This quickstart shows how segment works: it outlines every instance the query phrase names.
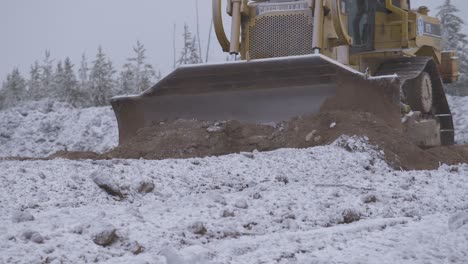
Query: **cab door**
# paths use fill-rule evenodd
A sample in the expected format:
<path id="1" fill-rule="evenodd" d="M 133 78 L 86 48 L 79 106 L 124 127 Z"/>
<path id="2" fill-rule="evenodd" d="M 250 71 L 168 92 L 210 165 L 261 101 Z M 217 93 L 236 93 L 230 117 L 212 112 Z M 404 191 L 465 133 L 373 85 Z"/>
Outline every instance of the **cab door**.
<path id="1" fill-rule="evenodd" d="M 375 16 L 377 4 L 375 0 L 348 0 L 347 6 L 348 24 L 348 34 L 353 38 L 353 44 L 350 49 L 351 53 L 359 53 L 373 51 L 375 48 Z"/>

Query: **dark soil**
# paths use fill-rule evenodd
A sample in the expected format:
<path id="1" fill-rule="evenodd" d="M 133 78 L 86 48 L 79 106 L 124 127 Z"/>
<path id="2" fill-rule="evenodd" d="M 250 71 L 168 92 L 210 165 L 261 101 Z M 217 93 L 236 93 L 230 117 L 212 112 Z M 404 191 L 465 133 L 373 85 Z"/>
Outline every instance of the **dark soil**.
<path id="1" fill-rule="evenodd" d="M 128 142 L 106 153 L 100 155 L 88 152 L 58 152 L 47 159 L 61 158 L 74 159 L 156 159 L 201 157 L 222 155 L 231 153 L 248 152 L 255 150 L 262 151 L 269 151 L 281 148 L 305 148 L 330 144 L 342 135 L 357 136 L 367 136 L 370 143 L 383 150 L 387 161 L 394 169 L 413 170 L 426 170 L 436 169 L 442 164 L 456 165 L 462 163 L 468 163 L 468 145 L 452 146 L 422 149 L 407 139 L 400 131 L 389 126 L 383 121 L 368 113 L 354 112 L 322 112 L 308 117 L 298 118 L 279 124 L 252 124 L 230 121 L 218 123 L 182 120 L 154 125 L 140 130 L 135 137 Z"/>
<path id="2" fill-rule="evenodd" d="M 108 159 L 112 158 L 147 159 L 184 158 L 214 156 L 232 153 L 257 151 L 268 151 L 283 148 L 305 148 L 314 146 L 330 144 L 342 135 L 352 135 L 367 136 L 370 142 L 384 150 L 386 160 L 394 168 L 408 170 L 437 169 L 441 163 L 450 164 L 468 163 L 468 146 L 459 146 L 441 147 L 424 150 L 405 138 L 401 132 L 389 126 L 383 121 L 368 113 L 352 112 L 325 112 L 302 118 L 297 118 L 285 123 L 273 125 L 248 124 L 232 121 L 216 124 L 204 122 L 180 120 L 170 123 L 160 124 L 140 130 L 135 138 L 111 151 L 100 156 L 100 158 Z"/>

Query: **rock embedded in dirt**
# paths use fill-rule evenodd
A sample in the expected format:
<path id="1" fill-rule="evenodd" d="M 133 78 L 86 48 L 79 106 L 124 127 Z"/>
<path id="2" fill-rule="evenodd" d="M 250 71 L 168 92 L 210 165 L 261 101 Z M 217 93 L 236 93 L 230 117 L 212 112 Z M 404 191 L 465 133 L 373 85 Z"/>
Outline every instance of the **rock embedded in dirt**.
<path id="1" fill-rule="evenodd" d="M 117 230 L 113 225 L 109 224 L 99 224 L 93 228 L 92 234 L 91 236 L 94 243 L 103 247 L 108 246 L 115 242 L 118 238 L 117 233 L 116 235 Z"/>
<path id="2" fill-rule="evenodd" d="M 18 212 L 14 212 L 12 216 L 12 222 L 15 223 L 20 223 L 24 222 L 33 221 L 35 220 L 35 218 L 32 214 L 27 211 L 16 211 Z"/>
<path id="3" fill-rule="evenodd" d="M 314 130 L 312 131 L 308 134 L 306 135 L 305 140 L 308 142 L 312 140 L 317 132 L 318 131 Z"/>

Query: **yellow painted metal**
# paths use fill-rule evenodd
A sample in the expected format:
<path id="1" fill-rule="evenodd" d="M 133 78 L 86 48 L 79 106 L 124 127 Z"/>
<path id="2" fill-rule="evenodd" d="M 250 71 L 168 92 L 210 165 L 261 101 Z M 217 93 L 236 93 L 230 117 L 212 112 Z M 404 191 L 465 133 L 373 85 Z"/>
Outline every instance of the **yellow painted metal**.
<path id="1" fill-rule="evenodd" d="M 212 12 L 214 27 L 216 35 L 221 47 L 224 52 L 229 52 L 230 48 L 230 43 L 225 33 L 223 24 L 221 8 L 221 0 L 212 0 Z"/>
<path id="2" fill-rule="evenodd" d="M 339 43 L 339 44 L 343 45 L 347 45 L 349 46 L 353 44 L 352 39 L 347 33 L 343 26 L 343 22 L 341 14 L 340 5 L 340 0 L 331 0 L 331 10 L 334 27 L 335 30 L 338 37 Z"/>
<path id="3" fill-rule="evenodd" d="M 408 26 L 408 20 L 409 22 L 408 16 L 408 12 L 402 9 L 397 7 L 393 4 L 392 0 L 386 0 L 386 8 L 392 12 L 396 13 L 396 14 L 400 15 L 401 19 L 401 47 L 403 48 L 407 48 L 409 47 Z"/>

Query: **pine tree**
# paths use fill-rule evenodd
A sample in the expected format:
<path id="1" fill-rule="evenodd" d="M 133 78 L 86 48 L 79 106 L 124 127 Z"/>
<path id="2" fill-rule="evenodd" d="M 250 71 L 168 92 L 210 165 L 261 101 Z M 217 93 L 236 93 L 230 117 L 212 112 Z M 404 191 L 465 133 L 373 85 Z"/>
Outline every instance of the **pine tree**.
<path id="1" fill-rule="evenodd" d="M 90 70 L 88 66 L 87 59 L 85 54 L 82 54 L 82 58 L 78 72 L 79 80 L 81 88 L 86 90 L 86 87 L 88 83 L 88 78 L 89 70 Z"/>
<path id="2" fill-rule="evenodd" d="M 0 88 L 0 110 L 4 109 L 5 107 L 6 109 L 5 102 L 5 98 L 6 82 L 4 81 L 2 81 L 2 86 Z"/>
<path id="3" fill-rule="evenodd" d="M 56 69 L 54 73 L 51 88 L 49 92 L 48 98 L 52 98 L 54 99 L 63 101 L 63 98 L 65 98 L 65 92 L 63 89 L 64 75 L 64 71 L 61 60 L 57 64 Z"/>
<path id="4" fill-rule="evenodd" d="M 75 73 L 73 69 L 74 65 L 70 62 L 72 61 L 67 57 L 64 63 L 64 67 L 62 88 L 65 96 L 64 101 L 73 105 L 74 106 L 81 106 L 85 104 L 85 97 L 79 86 Z"/>
<path id="5" fill-rule="evenodd" d="M 190 64 L 196 64 L 201 63 L 201 59 L 199 55 L 198 45 L 197 43 L 197 39 L 195 35 L 192 40 L 192 42 L 190 48 L 190 59 L 189 57 Z"/>
<path id="6" fill-rule="evenodd" d="M 162 78 L 162 74 L 160 70 L 159 70 L 155 77 L 156 81 L 160 81 Z"/>
<path id="7" fill-rule="evenodd" d="M 85 54 L 82 54 L 82 58 L 80 63 L 80 67 L 78 71 L 79 87 L 78 89 L 82 97 L 82 99 L 81 106 L 85 106 L 90 104 L 89 100 L 90 96 L 89 78 L 89 74 L 90 68 L 89 70 L 87 59 Z"/>
<path id="8" fill-rule="evenodd" d="M 45 57 L 41 66 L 41 86 L 38 92 L 38 96 L 36 100 L 48 97 L 53 89 L 52 84 L 53 86 L 53 61 L 51 58 L 51 54 L 49 50 L 45 50 Z"/>
<path id="9" fill-rule="evenodd" d="M 153 66 L 147 63 L 146 62 L 146 50 L 143 44 L 138 40 L 136 46 L 132 48 L 136 56 L 127 59 L 127 63 L 122 67 L 124 68 L 120 75 L 120 88 L 119 93 L 124 94 L 130 94 L 139 93 L 149 88 L 152 84 L 156 76 Z"/>
<path id="10" fill-rule="evenodd" d="M 192 37 L 192 33 L 190 32 L 187 24 L 185 24 L 184 27 L 184 32 L 183 36 L 184 42 L 184 46 L 181 52 L 181 54 L 177 62 L 178 65 L 192 64 L 196 64 L 201 62 L 197 46 L 197 42 L 196 37 Z"/>
<path id="11" fill-rule="evenodd" d="M 92 104 L 96 106 L 100 106 L 107 105 L 112 94 L 112 90 L 114 86 L 114 81 L 113 76 L 115 72 L 113 66 L 111 62 L 103 52 L 101 47 L 99 46 L 95 61 L 93 61 L 93 66 L 91 70 L 89 82 L 90 92 Z"/>
<path id="12" fill-rule="evenodd" d="M 125 95 L 131 94 L 135 94 L 136 92 L 135 78 L 134 74 L 134 70 L 131 64 L 127 63 L 122 67 L 125 68 L 121 71 L 119 79 L 119 89 L 118 94 Z"/>
<path id="13" fill-rule="evenodd" d="M 456 51 L 459 59 L 459 64 L 460 80 L 455 84 L 449 86 L 448 91 L 456 95 L 468 95 L 467 84 L 468 86 L 468 53 L 465 51 L 468 44 L 467 34 L 462 33 L 462 28 L 464 24 L 463 19 L 458 16 L 459 10 L 457 7 L 452 4 L 451 0 L 445 0 L 444 4 L 438 7 L 439 10 L 437 16 L 440 19 L 442 27 L 442 44 L 443 50 L 452 51 Z"/>
<path id="14" fill-rule="evenodd" d="M 36 60 L 35 62 L 30 68 L 30 78 L 28 81 L 28 95 L 27 97 L 32 100 L 35 100 L 39 98 L 40 91 L 41 87 L 41 69 L 39 64 Z"/>
<path id="15" fill-rule="evenodd" d="M 20 102 L 25 100 L 27 84 L 25 79 L 22 76 L 16 67 L 7 77 L 6 82 L 4 82 L 1 92 L 3 99 L 2 107 L 7 108 L 5 107 L 10 107 L 15 106 Z"/>

